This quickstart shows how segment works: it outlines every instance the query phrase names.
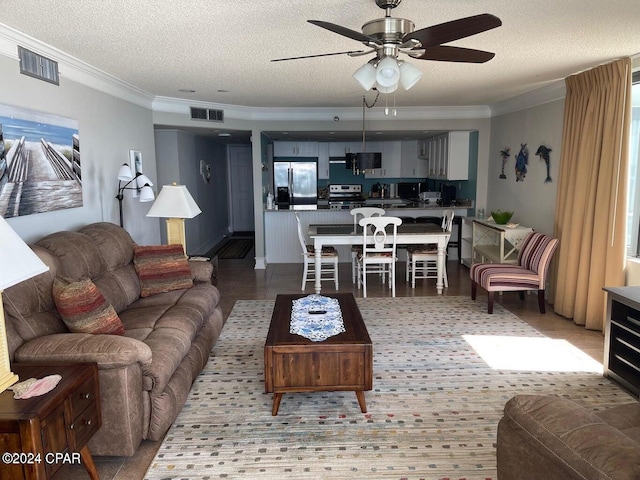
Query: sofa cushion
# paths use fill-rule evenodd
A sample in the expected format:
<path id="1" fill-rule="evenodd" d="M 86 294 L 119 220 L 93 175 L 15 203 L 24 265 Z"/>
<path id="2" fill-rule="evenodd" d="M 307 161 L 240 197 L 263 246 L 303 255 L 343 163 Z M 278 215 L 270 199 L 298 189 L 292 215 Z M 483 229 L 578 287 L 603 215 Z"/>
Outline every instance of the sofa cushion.
<path id="1" fill-rule="evenodd" d="M 104 261 L 96 244 L 92 238 L 82 233 L 69 231 L 62 231 L 48 235 L 35 244 L 48 250 L 52 254 L 56 256 L 60 264 L 60 269 L 57 273 L 76 280 L 84 278 L 97 279 L 105 270 L 105 266 Z"/>
<path id="2" fill-rule="evenodd" d="M 182 362 L 200 331 L 213 314 L 219 299 L 219 290 L 210 284 L 196 284 L 192 289 L 167 292 L 138 300 L 120 314 L 126 329 L 126 336 L 142 341 L 151 349 L 153 361 L 144 369 L 144 388 L 155 393 L 163 391 L 178 365 Z"/>
<path id="3" fill-rule="evenodd" d="M 132 263 L 134 242 L 127 231 L 115 224 L 106 222 L 100 222 L 85 226 L 78 231 L 90 237 L 94 240 L 94 241 L 108 269 L 114 269 Z"/>
<path id="4" fill-rule="evenodd" d="M 134 263 L 136 271 L 140 279 L 141 287 L 140 297 L 148 297 L 160 293 L 193 287 L 192 273 L 182 246 L 178 244 L 171 245 L 142 246 L 134 245 Z"/>
<path id="5" fill-rule="evenodd" d="M 55 277 L 53 284 L 52 294 L 57 308 L 64 322 L 72 333 L 80 333 L 124 335 L 124 326 L 111 304 L 106 301 L 100 291 L 90 279 L 84 279 L 76 281 L 61 277 Z"/>

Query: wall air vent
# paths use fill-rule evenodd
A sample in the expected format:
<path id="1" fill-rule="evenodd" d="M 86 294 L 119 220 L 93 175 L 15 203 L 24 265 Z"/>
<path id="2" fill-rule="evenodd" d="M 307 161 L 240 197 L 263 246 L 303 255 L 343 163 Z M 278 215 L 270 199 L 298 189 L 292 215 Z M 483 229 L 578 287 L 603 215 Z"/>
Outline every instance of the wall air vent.
<path id="1" fill-rule="evenodd" d="M 204 120 L 218 122 L 224 122 L 224 111 L 222 110 L 206 109 L 204 108 L 190 107 L 191 115 L 191 119 L 198 120 Z"/>
<path id="2" fill-rule="evenodd" d="M 224 112 L 225 111 L 221 110 L 208 109 L 208 118 L 210 121 L 223 122 L 224 120 Z"/>
<path id="3" fill-rule="evenodd" d="M 191 118 L 197 120 L 207 120 L 207 109 L 201 108 L 192 107 L 190 108 L 191 112 Z"/>
<path id="4" fill-rule="evenodd" d="M 20 73 L 57 85 L 59 85 L 59 80 L 58 63 L 43 56 L 19 46 L 18 47 L 18 51 L 20 62 Z"/>

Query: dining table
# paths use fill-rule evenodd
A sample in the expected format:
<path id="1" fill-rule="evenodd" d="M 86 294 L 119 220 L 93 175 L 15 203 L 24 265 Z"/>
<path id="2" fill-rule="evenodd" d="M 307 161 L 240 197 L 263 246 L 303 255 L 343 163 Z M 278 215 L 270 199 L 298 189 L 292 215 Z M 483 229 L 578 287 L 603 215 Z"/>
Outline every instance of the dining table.
<path id="1" fill-rule="evenodd" d="M 437 277 L 436 286 L 437 294 L 442 294 L 444 283 L 444 263 L 446 259 L 446 247 L 451 235 L 451 231 L 445 231 L 438 225 L 430 223 L 408 223 L 397 226 L 396 245 L 423 244 L 432 244 L 437 245 Z M 362 245 L 364 238 L 361 226 L 354 227 L 353 223 L 348 224 L 310 224 L 308 228 L 308 234 L 313 243 L 315 254 L 314 258 L 315 264 L 315 294 L 321 294 L 321 254 L 323 246 L 334 245 Z"/>

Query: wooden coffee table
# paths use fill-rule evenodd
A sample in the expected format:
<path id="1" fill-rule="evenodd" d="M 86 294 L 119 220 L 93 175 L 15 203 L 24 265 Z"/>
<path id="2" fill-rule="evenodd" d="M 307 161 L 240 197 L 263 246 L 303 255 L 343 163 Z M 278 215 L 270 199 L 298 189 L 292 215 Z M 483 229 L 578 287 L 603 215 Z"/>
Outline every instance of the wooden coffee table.
<path id="1" fill-rule="evenodd" d="M 292 305 L 292 301 L 306 295 L 277 295 L 276 301 L 264 350 L 265 362 L 265 393 L 274 393 L 272 415 L 277 415 L 283 393 L 325 391 L 355 391 L 360 408 L 363 413 L 367 412 L 364 391 L 372 390 L 373 364 L 373 354 L 372 343 L 352 293 L 325 295 L 339 300 L 340 306 L 346 331 L 320 342 L 315 342 L 296 334 L 289 333 Z"/>

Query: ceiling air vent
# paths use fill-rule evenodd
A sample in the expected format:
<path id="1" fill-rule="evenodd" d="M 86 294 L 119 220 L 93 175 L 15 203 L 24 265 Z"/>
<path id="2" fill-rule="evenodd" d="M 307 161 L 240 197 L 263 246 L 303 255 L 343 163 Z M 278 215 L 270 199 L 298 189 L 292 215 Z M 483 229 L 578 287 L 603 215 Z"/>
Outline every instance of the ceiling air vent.
<path id="1" fill-rule="evenodd" d="M 224 122 L 224 111 L 222 110 L 206 109 L 204 108 L 190 107 L 191 113 L 191 118 L 195 120 L 205 120 L 219 122 Z"/>
<path id="2" fill-rule="evenodd" d="M 58 85 L 59 83 L 58 63 L 43 56 L 19 46 L 18 47 L 18 52 L 20 60 L 20 73 Z"/>

